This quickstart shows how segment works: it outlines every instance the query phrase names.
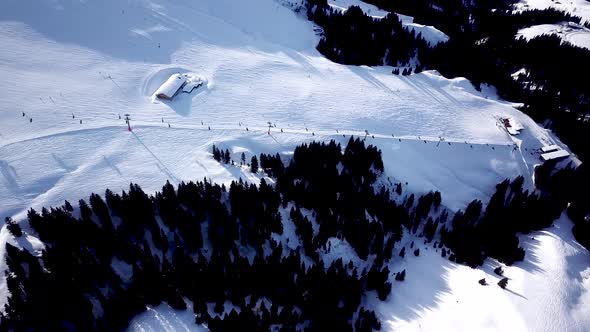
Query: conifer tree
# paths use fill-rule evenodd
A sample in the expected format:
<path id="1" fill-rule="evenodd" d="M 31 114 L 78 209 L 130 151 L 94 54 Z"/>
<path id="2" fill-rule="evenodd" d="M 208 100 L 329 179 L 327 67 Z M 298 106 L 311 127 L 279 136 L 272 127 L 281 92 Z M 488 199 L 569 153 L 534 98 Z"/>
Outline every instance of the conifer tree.
<path id="1" fill-rule="evenodd" d="M 257 173 L 259 168 L 258 160 L 256 156 L 254 154 L 251 159 L 251 172 L 253 173 Z"/>

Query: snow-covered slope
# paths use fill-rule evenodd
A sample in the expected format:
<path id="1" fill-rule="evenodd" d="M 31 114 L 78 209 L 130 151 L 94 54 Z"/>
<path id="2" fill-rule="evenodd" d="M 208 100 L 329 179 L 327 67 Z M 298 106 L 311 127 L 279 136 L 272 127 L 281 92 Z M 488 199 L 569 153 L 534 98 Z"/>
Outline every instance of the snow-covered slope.
<path id="1" fill-rule="evenodd" d="M 410 30 L 414 31 L 416 34 L 420 33 L 424 39 L 432 45 L 435 45 L 439 43 L 443 43 L 448 41 L 449 37 L 443 32 L 432 26 L 425 25 L 419 24 L 414 22 L 414 17 L 400 14 L 397 14 L 401 21 L 403 26 Z"/>
<path id="2" fill-rule="evenodd" d="M 154 308 L 149 308 L 143 313 L 134 318 L 130 323 L 128 331 L 131 332 L 187 332 L 191 331 L 196 332 L 203 332 L 208 331 L 207 329 L 194 323 L 194 315 L 190 304 L 189 302 L 187 311 L 181 311 L 175 310 L 166 304 L 163 304 Z"/>
<path id="3" fill-rule="evenodd" d="M 382 18 L 386 16 L 389 12 L 381 9 L 371 4 L 366 3 L 360 0 L 329 0 L 328 3 L 332 8 L 337 9 L 343 11 L 347 10 L 351 6 L 357 6 L 361 8 L 365 14 L 369 15 L 376 18 Z"/>
<path id="4" fill-rule="evenodd" d="M 521 0 L 521 2 L 516 5 L 516 8 L 520 10 L 531 9 L 537 9 L 554 8 L 568 12 L 573 15 L 581 17 L 583 21 L 590 21 L 590 2 L 583 0 L 568 0 L 564 1 L 556 0 Z"/>
<path id="5" fill-rule="evenodd" d="M 504 267 L 504 275 L 510 279 L 505 291 L 496 285 L 500 279 L 492 270 L 500 264 L 489 259 L 481 270 L 451 263 L 447 259 L 441 258 L 441 249 L 418 245 L 421 250 L 419 257 L 408 255 L 393 262 L 390 267 L 390 271 L 397 272 L 406 269 L 406 281 L 395 284 L 390 298 L 385 302 L 375 301 L 387 330 L 402 331 L 587 331 L 590 324 L 588 308 L 590 304 L 590 269 L 587 250 L 575 241 L 571 233 L 572 222 L 564 215 L 550 229 L 521 236 L 521 242 L 527 252 L 527 259 L 510 267 Z M 482 286 L 477 281 L 486 278 L 487 286 Z"/>
<path id="6" fill-rule="evenodd" d="M 314 49 L 317 42 L 312 25 L 274 0 L 231 1 L 227 0 L 111 0 L 78 2 L 66 0 L 6 0 L 0 3 L 0 124 L 0 215 L 23 220 L 27 208 L 61 204 L 65 198 L 73 202 L 105 189 L 120 190 L 137 181 L 147 192 L 158 190 L 167 179 L 174 183 L 206 177 L 223 184 L 240 177 L 256 182 L 257 178 L 248 172 L 218 164 L 208 155 L 212 144 L 233 150 L 235 160 L 240 153 L 281 152 L 287 154 L 302 141 L 334 138 L 344 141 L 351 135 L 364 136 L 383 151 L 387 174 L 399 181 L 407 181 L 410 191 L 441 190 L 446 206 L 460 208 L 473 198 L 487 199 L 500 179 L 524 174 L 529 180 L 533 165 L 539 161 L 535 149 L 555 142 L 554 137 L 508 103 L 497 100 L 493 93 L 481 94 L 464 79 L 448 80 L 431 71 L 407 77 L 390 75 L 391 69 L 344 66 L 329 62 Z M 188 71 L 204 78 L 209 83 L 189 94 L 183 93 L 171 102 L 152 102 L 152 93 L 171 73 Z M 536 303 L 505 298 L 519 310 L 518 317 L 524 321 L 570 319 L 559 311 L 539 318 L 535 313 Z M 497 117 L 512 117 L 525 126 L 521 135 L 513 139 L 498 123 Z M 6 241 L 13 241 L 4 226 L 0 234 L 0 256 Z M 34 249 L 42 245 L 31 238 L 18 244 Z M 388 306 L 380 306 L 380 314 L 386 317 L 397 314 Z M 0 306 L 7 297 L 4 281 L 0 283 Z M 123 115 L 130 114 L 133 131 L 128 132 Z M 445 301 L 431 311 L 453 310 Z M 465 321 L 464 331 L 481 327 Z M 547 294 L 556 294 L 559 290 L 548 284 Z M 420 322 L 411 320 L 407 324 L 418 330 Z M 559 270 L 566 274 L 572 272 L 566 264 Z M 578 327 L 590 328 L 580 317 Z M 277 125 L 268 134 L 268 121 Z M 489 314 L 500 321 L 501 312 Z M 449 265 L 460 273 L 466 268 Z M 577 284 L 588 281 L 584 274 Z"/>
<path id="7" fill-rule="evenodd" d="M 570 23 L 563 23 L 561 24 L 545 24 L 533 26 L 519 30 L 517 36 L 518 37 L 522 36 L 527 39 L 530 39 L 540 35 L 549 34 L 549 35 L 554 34 L 560 36 L 564 40 L 568 41 L 576 46 L 583 47 L 590 49 L 590 29 L 585 28 L 576 24 Z"/>

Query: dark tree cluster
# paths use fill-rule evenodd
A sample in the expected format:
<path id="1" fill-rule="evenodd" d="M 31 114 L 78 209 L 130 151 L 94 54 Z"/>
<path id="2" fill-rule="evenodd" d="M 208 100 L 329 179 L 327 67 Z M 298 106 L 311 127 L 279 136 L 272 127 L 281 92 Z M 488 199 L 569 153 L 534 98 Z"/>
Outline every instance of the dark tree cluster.
<path id="1" fill-rule="evenodd" d="M 337 143 L 312 143 L 298 147 L 287 168 L 278 155 L 261 155 L 262 169 L 278 177 L 276 186 L 270 186 L 263 178 L 258 186 L 234 180 L 228 188 L 207 181 L 180 183 L 176 188 L 167 182 L 159 192 L 149 196 L 136 183 L 120 194 L 106 190 L 104 198 L 93 193 L 87 201 L 80 199 L 77 212 L 68 201 L 62 207 L 28 211 L 28 224 L 46 246 L 39 257 L 7 244 L 7 285 L 11 294 L 0 324 L 1 330 L 81 330 L 85 331 L 124 330 L 132 317 L 152 306 L 165 302 L 176 309 L 187 309 L 186 299 L 192 303 L 196 323 L 206 324 L 211 331 L 246 330 L 268 330 L 273 326 L 286 331 L 300 330 L 313 331 L 368 331 L 381 329 L 374 312 L 363 307 L 363 298 L 367 291 L 374 291 L 384 301 L 391 293 L 390 272 L 386 264 L 401 233 L 401 226 L 410 222 L 409 213 L 405 207 L 396 205 L 387 189 L 373 190 L 377 178 L 383 170 L 380 150 L 353 138 L 344 149 Z M 330 237 L 346 238 L 362 257 L 376 256 L 374 262 L 362 270 L 339 259 L 326 265 L 320 255 Z M 291 218 L 302 247 L 294 251 L 273 240 L 283 233 L 283 218 Z M 18 224 L 7 219 L 10 230 L 16 237 L 23 233 Z M 213 156 L 221 158 L 227 153 L 214 147 Z M 319 223 L 319 234 L 314 233 L 313 223 Z"/>
<path id="2" fill-rule="evenodd" d="M 407 64 L 411 59 L 426 51 L 430 46 L 422 37 L 420 33 L 416 34 L 413 30 L 404 29 L 398 15 L 390 14 L 380 20 L 367 15 L 357 6 L 352 6 L 343 13 L 330 7 L 326 0 L 307 0 L 308 18 L 323 28 L 323 33 L 317 49 L 328 58 L 338 63 L 357 65 L 391 65 L 395 66 Z"/>
<path id="3" fill-rule="evenodd" d="M 231 155 L 228 149 L 224 150 L 220 149 L 214 145 L 212 147 L 212 153 L 213 157 L 216 161 L 221 162 L 227 164 L 233 163 L 232 158 L 231 160 Z"/>
<path id="4" fill-rule="evenodd" d="M 480 266 L 486 257 L 493 257 L 508 265 L 524 259 L 525 252 L 519 245 L 517 233 L 528 233 L 535 230 L 540 230 L 551 225 L 553 221 L 559 217 L 565 206 L 559 202 L 544 195 L 540 195 L 523 190 L 523 178 L 519 177 L 511 182 L 506 180 L 496 186 L 496 190 L 484 210 L 481 201 L 475 200 L 470 203 L 465 210 L 457 212 L 453 218 L 451 227 L 441 229 L 441 240 L 452 252 L 450 259 L 459 263 L 464 263 L 472 267 Z"/>
<path id="5" fill-rule="evenodd" d="M 260 168 L 267 174 L 271 177 L 277 178 L 283 175 L 285 167 L 279 154 L 278 153 L 274 155 L 268 154 L 260 154 Z"/>
<path id="6" fill-rule="evenodd" d="M 28 224 L 46 246 L 38 257 L 7 243 L 7 284 L 10 296 L 0 323 L 0 330 L 51 330 L 116 331 L 125 329 L 132 317 L 164 301 L 176 309 L 187 309 L 187 300 L 192 304 L 196 324 L 206 324 L 211 331 L 256 330 L 309 331 L 378 331 L 381 325 L 374 312 L 364 307 L 363 299 L 368 291 L 375 291 L 380 300 L 387 300 L 392 290 L 391 280 L 404 281 L 407 271 L 392 273 L 387 264 L 404 229 L 422 235 L 430 242 L 440 227 L 442 241 L 450 250 L 450 260 L 478 266 L 487 255 L 509 264 L 524 257 L 515 234 L 548 226 L 559 212 L 554 193 L 566 190 L 553 183 L 554 172 L 545 183 L 550 193 L 541 197 L 522 190 L 523 178 L 499 184 L 485 211 L 479 201 L 472 202 L 464 211 L 456 214 L 450 228 L 446 222 L 446 210 L 440 211 L 441 195 L 437 192 L 395 200 L 397 188 L 377 185 L 383 170 L 381 150 L 352 137 L 344 148 L 334 141 L 323 143 L 313 142 L 297 147 L 287 167 L 278 155 L 260 155 L 262 169 L 277 177 L 274 187 L 262 179 L 258 186 L 238 181 L 232 182 L 228 188 L 207 181 L 180 183 L 176 188 L 167 182 L 159 192 L 149 196 L 136 183 L 120 194 L 106 190 L 104 198 L 93 193 L 87 201 L 80 199 L 77 212 L 67 200 L 62 207 L 28 211 Z M 327 264 L 322 257 L 334 238 L 347 241 L 361 259 L 371 263 L 361 270 L 352 263 L 346 263 L 340 258 Z M 278 241 L 287 218 L 294 224 L 299 246 L 294 250 Z M 17 223 L 7 218 L 8 229 L 15 237 L 23 234 Z M 410 248 L 417 257 L 421 252 L 411 242 Z M 577 224 L 580 234 L 588 231 Z M 405 257 L 405 246 L 398 255 Z M 580 214 L 575 207 L 571 214 Z"/>
<path id="7" fill-rule="evenodd" d="M 583 164 L 575 168 L 570 165 L 564 168 L 558 168 L 555 162 L 549 162 L 542 165 L 535 170 L 535 185 L 548 196 L 563 205 L 567 205 L 567 214 L 574 224 L 572 231 L 577 241 L 590 251 L 590 194 L 587 189 L 590 185 L 590 172 L 587 164 Z"/>

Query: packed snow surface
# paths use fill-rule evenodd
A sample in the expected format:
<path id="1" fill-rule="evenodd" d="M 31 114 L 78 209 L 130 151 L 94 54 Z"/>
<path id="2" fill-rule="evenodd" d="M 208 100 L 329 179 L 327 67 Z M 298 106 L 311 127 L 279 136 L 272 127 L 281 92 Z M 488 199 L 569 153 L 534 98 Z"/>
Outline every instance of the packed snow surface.
<path id="1" fill-rule="evenodd" d="M 410 76 L 391 76 L 391 68 L 344 66 L 330 62 L 315 50 L 317 39 L 313 25 L 274 0 L 231 1 L 227 0 L 147 0 L 129 1 L 5 0 L 0 3 L 0 173 L 0 216 L 24 220 L 27 208 L 61 204 L 65 198 L 74 203 L 94 192 L 126 189 L 131 181 L 140 184 L 146 192 L 158 191 L 167 179 L 174 183 L 205 178 L 225 184 L 240 177 L 256 183 L 259 177 L 243 169 L 219 164 L 209 156 L 212 143 L 231 150 L 236 161 L 241 154 L 280 152 L 287 158 L 295 146 L 305 141 L 336 139 L 344 143 L 351 135 L 365 137 L 383 151 L 386 174 L 394 180 L 408 182 L 407 188 L 412 192 L 442 191 L 444 204 L 452 209 L 462 208 L 474 198 L 487 200 L 500 180 L 525 174 L 529 188 L 534 164 L 539 163 L 539 147 L 562 143 L 509 103 L 499 100 L 489 87 L 479 92 L 463 78 L 449 80 L 432 71 Z M 501 330 L 513 321 L 515 330 L 553 331 L 555 326 L 567 326 L 571 332 L 589 330 L 588 299 L 588 255 L 573 242 L 547 231 L 523 265 L 523 272 L 514 272 L 513 290 L 529 299 L 509 295 L 490 286 L 457 307 L 457 301 L 472 292 L 472 277 L 481 272 L 436 259 L 416 258 L 416 264 L 429 264 L 408 272 L 410 282 L 395 285 L 390 302 L 376 304 L 380 316 L 387 320 L 385 330 L 401 327 L 408 330 Z M 153 103 L 150 96 L 173 73 L 197 73 L 207 78 L 204 88 L 180 94 L 170 102 Z M 160 306 L 142 315 L 147 321 L 138 323 L 145 331 L 166 329 L 160 319 L 176 322 L 167 325 L 197 329 L 191 315 L 178 314 Z M 510 136 L 497 118 L 513 118 L 525 127 L 517 138 Z M 16 244 L 36 251 L 43 245 L 31 235 Z M 4 226 L 0 232 L 0 256 L 4 256 L 4 242 L 15 243 Z M 0 279 L 0 306 L 7 300 L 6 284 Z M 478 313 L 467 311 L 462 317 L 451 313 L 456 309 L 480 308 Z M 132 131 L 128 132 L 123 115 L 130 114 Z M 410 309 L 398 311 L 402 300 Z M 345 253 L 346 244 L 333 245 Z M 6 263 L 0 262 L 1 277 Z"/>

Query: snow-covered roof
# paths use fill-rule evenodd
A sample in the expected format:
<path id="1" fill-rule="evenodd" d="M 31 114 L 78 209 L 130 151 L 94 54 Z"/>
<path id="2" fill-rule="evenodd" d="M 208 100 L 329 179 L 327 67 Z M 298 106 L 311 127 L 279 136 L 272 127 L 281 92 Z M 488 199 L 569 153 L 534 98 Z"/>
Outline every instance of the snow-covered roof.
<path id="1" fill-rule="evenodd" d="M 559 146 L 555 145 L 549 145 L 551 146 L 546 146 L 541 148 L 541 151 L 545 153 L 551 152 L 559 149 Z"/>
<path id="2" fill-rule="evenodd" d="M 154 94 L 158 97 L 172 98 L 184 83 L 186 82 L 186 78 L 178 73 L 173 75 L 165 82 L 158 89 Z"/>
<path id="3" fill-rule="evenodd" d="M 570 155 L 567 151 L 563 150 L 558 150 L 556 151 L 542 154 L 541 157 L 544 161 L 552 160 L 567 157 Z"/>

